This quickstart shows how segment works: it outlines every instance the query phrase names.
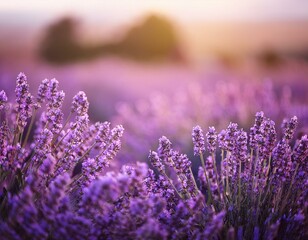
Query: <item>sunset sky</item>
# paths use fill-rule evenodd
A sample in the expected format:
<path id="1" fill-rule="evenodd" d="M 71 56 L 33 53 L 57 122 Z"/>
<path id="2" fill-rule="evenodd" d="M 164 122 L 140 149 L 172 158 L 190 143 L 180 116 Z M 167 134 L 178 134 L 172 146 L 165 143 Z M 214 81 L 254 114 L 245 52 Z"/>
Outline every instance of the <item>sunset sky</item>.
<path id="1" fill-rule="evenodd" d="M 202 0 L 124 0 L 116 1 L 96 0 L 84 1 L 72 0 L 52 1 L 30 0 L 25 1 L 21 0 L 0 1 L 0 20 L 3 24 L 8 18 L 8 24 L 20 21 L 25 21 L 25 23 L 42 24 L 49 20 L 62 15 L 75 15 L 94 22 L 103 22 L 113 24 L 121 24 L 133 18 L 136 18 L 149 12 L 158 12 L 167 15 L 180 22 L 201 21 L 215 20 L 220 21 L 240 20 L 247 21 L 290 20 L 297 20 L 308 19 L 308 1 L 304 0 Z"/>
<path id="2" fill-rule="evenodd" d="M 2 51 L 8 48 L 7 43 L 34 43 L 44 31 L 49 24 L 54 22 L 64 16 L 71 16 L 80 21 L 80 28 L 83 32 L 80 36 L 86 39 L 97 39 L 112 40 L 116 38 L 120 38 L 127 28 L 143 21 L 144 17 L 151 13 L 164 15 L 168 18 L 177 26 L 186 48 L 197 56 L 202 56 L 210 51 L 235 52 L 248 51 L 258 51 L 268 46 L 274 46 L 278 49 L 287 49 L 291 51 L 301 49 L 306 49 L 308 36 L 307 28 L 308 22 L 308 0 L 116 0 L 63 0 L 59 1 L 29 0 L 10 0 L 8 1 L 0 1 L 0 42 L 3 46 Z M 21 38 L 15 37 L 23 31 L 25 35 Z"/>

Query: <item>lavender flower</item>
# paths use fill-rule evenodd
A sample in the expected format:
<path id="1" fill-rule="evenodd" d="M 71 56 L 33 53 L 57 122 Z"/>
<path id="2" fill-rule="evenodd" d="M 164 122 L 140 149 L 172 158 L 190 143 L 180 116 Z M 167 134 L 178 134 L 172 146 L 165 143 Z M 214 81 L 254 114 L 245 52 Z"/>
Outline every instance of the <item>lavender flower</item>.
<path id="1" fill-rule="evenodd" d="M 209 131 L 206 133 L 207 143 L 207 147 L 210 154 L 211 154 L 215 153 L 216 149 L 217 141 L 217 135 L 216 131 L 214 127 L 209 127 Z"/>
<path id="2" fill-rule="evenodd" d="M 44 79 L 39 86 L 38 91 L 37 97 L 37 101 L 38 107 L 41 107 L 41 104 L 45 102 L 47 93 L 49 89 L 49 81 L 48 79 Z"/>
<path id="3" fill-rule="evenodd" d="M 97 142 L 101 144 L 105 144 L 105 141 L 108 140 L 110 133 L 110 124 L 109 122 L 105 122 L 103 123 L 96 123 L 95 127 L 98 129 L 97 135 L 95 139 L 96 141 Z"/>
<path id="4" fill-rule="evenodd" d="M 61 108 L 65 97 L 65 93 L 62 91 L 57 91 L 52 98 L 49 105 L 50 108 L 54 108 L 58 109 Z"/>
<path id="5" fill-rule="evenodd" d="M 264 159 L 268 159 L 270 156 L 274 148 L 277 136 L 275 128 L 275 124 L 272 120 L 268 119 L 267 119 L 263 121 L 260 128 L 260 132 L 261 132 L 258 136 L 258 141 L 260 148 L 259 147 L 259 152 L 260 156 Z"/>
<path id="6" fill-rule="evenodd" d="M 72 112 L 76 112 L 77 114 L 77 115 L 81 116 L 88 112 L 89 107 L 89 103 L 87 99 L 86 94 L 84 92 L 80 91 L 77 95 L 74 96 L 72 104 Z"/>
<path id="7" fill-rule="evenodd" d="M 27 83 L 27 79 L 25 75 L 22 73 L 20 73 L 17 78 L 17 83 L 15 91 L 16 95 L 16 99 L 17 105 L 16 110 L 18 113 L 16 123 L 17 121 L 17 127 L 19 128 L 23 128 L 25 127 L 27 123 L 27 119 L 32 116 L 32 108 L 34 103 L 33 96 L 30 94 L 29 89 L 29 84 Z"/>
<path id="8" fill-rule="evenodd" d="M 256 150 L 258 145 L 257 144 L 258 142 L 256 138 L 257 135 L 260 134 L 260 129 L 261 125 L 264 120 L 264 114 L 261 110 L 261 112 L 256 113 L 254 126 L 251 128 L 250 129 L 250 147 L 254 150 Z"/>
<path id="9" fill-rule="evenodd" d="M 304 164 L 307 159 L 308 155 L 308 139 L 307 135 L 303 135 L 305 136 L 302 136 L 295 149 L 293 153 L 293 161 L 297 163 L 298 164 Z"/>
<path id="10" fill-rule="evenodd" d="M 223 130 L 218 134 L 218 140 L 219 148 L 220 148 L 225 151 L 227 151 L 227 145 L 225 140 L 226 136 L 226 132 L 227 131 Z"/>
<path id="11" fill-rule="evenodd" d="M 172 166 L 173 164 L 170 160 L 171 155 L 172 157 L 171 147 L 171 143 L 169 139 L 167 137 L 163 136 L 159 139 L 159 141 L 158 154 L 160 158 L 164 160 L 168 165 Z"/>
<path id="12" fill-rule="evenodd" d="M 51 143 L 53 135 L 51 131 L 48 129 L 44 129 L 39 138 L 37 139 L 35 149 L 34 161 L 41 161 L 45 158 L 46 154 L 50 153 L 51 149 Z"/>
<path id="13" fill-rule="evenodd" d="M 247 161 L 247 149 L 248 151 L 247 144 L 247 133 L 243 131 L 243 128 L 236 133 L 236 142 L 237 144 L 235 150 L 235 154 L 237 158 L 238 161 L 244 163 Z"/>
<path id="14" fill-rule="evenodd" d="M 276 179 L 277 184 L 284 182 L 288 179 L 290 178 L 292 163 L 291 158 L 291 154 L 292 152 L 290 147 L 288 143 L 283 139 L 277 145 L 273 151 L 273 166 L 276 170 L 275 181 Z"/>
<path id="15" fill-rule="evenodd" d="M 5 92 L 3 91 L 4 90 L 0 91 L 0 110 L 4 109 L 6 102 L 7 104 L 8 99 Z"/>
<path id="16" fill-rule="evenodd" d="M 51 128 L 51 132 L 56 135 L 57 134 L 59 134 L 61 129 L 62 129 L 63 114 L 60 108 L 54 108 L 49 110 L 48 111 L 46 115 L 48 121 Z"/>
<path id="17" fill-rule="evenodd" d="M 195 126 L 192 131 L 192 138 L 194 146 L 194 155 L 199 155 L 205 151 L 205 146 L 203 132 L 200 126 Z"/>
<path id="18" fill-rule="evenodd" d="M 282 126 L 284 133 L 284 139 L 287 139 L 285 140 L 290 141 L 292 138 L 294 134 L 296 128 L 298 124 L 298 121 L 296 116 L 295 116 L 293 117 L 289 120 L 289 121 L 285 119 L 283 122 Z"/>
<path id="19" fill-rule="evenodd" d="M 150 161 L 153 166 L 154 167 L 161 173 L 163 174 L 165 170 L 165 167 L 162 162 L 159 156 L 156 152 L 152 151 L 150 151 L 149 158 Z"/>
<path id="20" fill-rule="evenodd" d="M 223 221 L 225 214 L 225 212 L 221 212 L 219 213 L 213 217 L 213 219 L 210 225 L 205 229 L 204 234 L 204 238 L 207 239 L 214 236 L 219 233 L 223 226 Z"/>
<path id="21" fill-rule="evenodd" d="M 49 81 L 48 90 L 46 96 L 46 97 L 48 101 L 52 101 L 53 97 L 54 98 L 58 91 L 59 84 L 58 80 L 57 80 L 54 78 Z"/>
<path id="22" fill-rule="evenodd" d="M 190 170 L 191 166 L 191 162 L 185 154 L 181 154 L 178 152 L 174 151 L 173 154 L 172 159 L 174 163 L 174 166 L 173 166 L 178 177 L 179 182 L 180 182 L 184 192 L 189 192 L 189 194 L 193 196 L 196 190 L 194 184 L 193 180 L 194 176 L 193 177 Z"/>
<path id="23" fill-rule="evenodd" d="M 227 148 L 228 151 L 231 152 L 235 151 L 236 140 L 236 136 L 238 129 L 237 130 L 238 126 L 236 123 L 230 123 L 227 128 L 226 133 L 225 140 Z"/>
<path id="24" fill-rule="evenodd" d="M 9 134 L 8 130 L 9 131 L 8 127 L 4 124 L 1 126 L 0 127 L 0 164 L 3 168 L 6 164 L 7 158 L 7 152 L 8 154 L 7 148 L 9 144 L 8 141 Z M 6 170 L 8 170 L 7 168 Z"/>
<path id="25" fill-rule="evenodd" d="M 116 127 L 111 130 L 111 133 L 112 139 L 117 140 L 118 140 L 123 136 L 124 130 L 123 126 L 121 125 L 117 125 Z"/>

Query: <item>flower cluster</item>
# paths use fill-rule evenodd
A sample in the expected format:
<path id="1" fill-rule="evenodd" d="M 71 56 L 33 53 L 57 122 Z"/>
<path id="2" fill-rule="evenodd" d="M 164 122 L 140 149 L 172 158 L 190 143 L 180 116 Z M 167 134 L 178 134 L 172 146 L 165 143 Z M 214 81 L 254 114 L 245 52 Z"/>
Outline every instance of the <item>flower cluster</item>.
<path id="1" fill-rule="evenodd" d="M 88 115 L 89 104 L 85 94 L 81 91 L 74 97 L 71 110 L 65 120 L 61 110 L 64 97 L 57 80 L 44 80 L 40 86 L 37 98 L 32 97 L 24 74 L 19 74 L 17 81 L 16 96 L 18 101 L 14 104 L 10 104 L 4 92 L 0 92 L 0 226 L 0 235 L 2 239 L 257 239 L 305 239 L 307 218 L 307 179 L 308 139 L 306 134 L 299 139 L 292 141 L 296 130 L 297 118 L 284 121 L 282 139 L 277 142 L 275 124 L 261 112 L 257 113 L 255 123 L 249 135 L 235 123 L 230 123 L 227 128 L 218 134 L 213 126 L 204 135 L 201 126 L 193 127 L 192 136 L 195 155 L 200 157 L 201 164 L 197 175 L 193 170 L 193 164 L 187 156 L 176 149 L 166 136 L 160 137 L 156 151 L 150 151 L 149 164 L 136 162 L 135 164 L 121 166 L 120 170 L 112 169 L 106 171 L 116 157 L 121 147 L 124 128 L 120 124 L 112 128 L 109 122 L 90 123 Z M 27 101 L 27 96 L 32 99 Z"/>

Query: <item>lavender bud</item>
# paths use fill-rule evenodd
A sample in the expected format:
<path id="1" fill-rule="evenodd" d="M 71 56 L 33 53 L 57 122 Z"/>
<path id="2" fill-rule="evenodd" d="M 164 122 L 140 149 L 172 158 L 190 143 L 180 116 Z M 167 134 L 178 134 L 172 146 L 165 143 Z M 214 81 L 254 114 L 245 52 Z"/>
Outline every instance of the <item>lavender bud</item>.
<path id="1" fill-rule="evenodd" d="M 38 91 L 37 98 L 37 102 L 39 105 L 40 107 L 40 103 L 41 104 L 45 101 L 48 89 L 49 89 L 49 81 L 48 79 L 44 79 L 39 86 Z"/>
<path id="2" fill-rule="evenodd" d="M 162 162 L 157 153 L 153 151 L 150 151 L 149 157 L 148 157 L 150 161 L 153 166 L 153 167 L 157 168 L 157 169 L 160 173 L 164 173 L 165 171 L 165 167 Z"/>
<path id="3" fill-rule="evenodd" d="M 254 126 L 251 128 L 250 129 L 250 147 L 256 151 L 258 142 L 256 138 L 257 135 L 260 134 L 260 129 L 261 125 L 264 120 L 264 114 L 261 110 L 261 112 L 257 112 L 256 114 Z"/>
<path id="4" fill-rule="evenodd" d="M 270 156 L 275 145 L 276 140 L 276 136 L 277 136 L 275 128 L 275 124 L 272 120 L 268 119 L 265 119 L 261 125 L 260 130 L 260 134 L 256 136 L 256 140 L 258 141 L 259 147 L 259 151 L 260 157 L 262 157 L 264 159 L 268 159 Z"/>
<path id="5" fill-rule="evenodd" d="M 49 107 L 54 108 L 61 108 L 65 97 L 65 93 L 62 91 L 57 91 L 52 98 L 50 102 Z"/>
<path id="6" fill-rule="evenodd" d="M 0 91 L 0 110 L 4 109 L 6 102 L 7 104 L 8 99 L 5 92 L 3 91 L 4 90 Z"/>
<path id="7" fill-rule="evenodd" d="M 226 214 L 225 211 L 222 211 L 215 215 L 214 215 L 212 220 L 210 224 L 206 227 L 204 231 L 205 239 L 211 239 L 211 237 L 215 238 L 215 234 L 219 234 L 220 230 L 223 228 L 224 222 L 224 218 Z"/>
<path id="8" fill-rule="evenodd" d="M 76 114 L 81 116 L 87 113 L 89 108 L 89 103 L 86 94 L 82 91 L 80 91 L 74 96 L 72 104 L 72 112 L 74 112 L 78 113 Z"/>
<path id="9" fill-rule="evenodd" d="M 219 148 L 221 148 L 221 149 L 226 151 L 227 149 L 227 145 L 225 140 L 226 138 L 226 132 L 227 131 L 223 130 L 218 134 L 218 140 Z"/>
<path id="10" fill-rule="evenodd" d="M 123 136 L 124 130 L 123 126 L 121 125 L 117 125 L 116 127 L 111 130 L 111 136 L 113 140 L 117 140 L 121 138 Z"/>
<path id="11" fill-rule="evenodd" d="M 0 125 L 0 164 L 3 168 L 7 159 L 7 155 L 8 151 L 7 146 L 8 148 L 8 141 L 9 131 L 7 126 L 6 125 L 2 125 L 1 127 Z"/>
<path id="12" fill-rule="evenodd" d="M 282 126 L 284 133 L 284 139 L 287 139 L 285 140 L 290 141 L 292 138 L 294 134 L 296 128 L 298 124 L 298 121 L 296 116 L 292 117 L 289 121 L 285 120 L 284 119 Z"/>
<path id="13" fill-rule="evenodd" d="M 52 132 L 49 129 L 45 128 L 39 137 L 36 141 L 35 152 L 35 158 L 34 156 L 35 161 L 39 161 L 40 159 L 45 158 L 45 154 L 50 152 L 51 147 L 51 143 L 53 136 Z"/>
<path id="14" fill-rule="evenodd" d="M 207 147 L 210 154 L 211 154 L 215 153 L 216 149 L 217 141 L 217 133 L 214 127 L 209 127 L 209 131 L 206 133 L 207 143 Z"/>
<path id="15" fill-rule="evenodd" d="M 163 136 L 159 139 L 159 141 L 158 154 L 161 159 L 167 164 L 170 166 L 174 165 L 173 164 L 171 157 L 172 157 L 171 145 L 172 145 L 170 141 L 167 137 Z"/>
<path id="16" fill-rule="evenodd" d="M 16 95 L 17 109 L 16 109 L 18 113 L 17 125 L 20 127 L 25 127 L 27 123 L 27 119 L 32 116 L 32 109 L 34 101 L 33 102 L 33 97 L 29 92 L 29 86 L 27 82 L 27 79 L 24 73 L 20 73 L 17 78 L 17 83 L 15 91 Z"/>
<path id="17" fill-rule="evenodd" d="M 230 123 L 227 128 L 226 133 L 225 140 L 227 148 L 227 150 L 231 152 L 235 151 L 236 143 L 236 136 L 237 132 L 238 124 L 234 123 Z"/>
<path id="18" fill-rule="evenodd" d="M 247 133 L 242 129 L 238 131 L 236 135 L 237 135 L 236 138 L 237 138 L 236 141 L 237 142 L 236 147 L 236 152 L 238 160 L 240 160 L 242 162 L 246 162 L 247 158 Z"/>
<path id="19" fill-rule="evenodd" d="M 59 82 L 55 79 L 51 79 L 49 82 L 47 94 L 46 96 L 48 101 L 52 101 L 53 97 L 55 96 L 58 91 Z"/>
<path id="20" fill-rule="evenodd" d="M 273 151 L 273 163 L 272 161 L 273 166 L 277 169 L 276 172 L 275 179 L 276 177 L 276 183 L 277 181 L 281 182 L 285 182 L 290 176 L 292 164 L 291 157 L 291 153 L 292 151 L 287 141 L 283 140 L 278 143 L 278 144 Z"/>
<path id="21" fill-rule="evenodd" d="M 194 146 L 194 155 L 199 155 L 205 151 L 205 144 L 204 139 L 203 132 L 200 126 L 198 126 L 198 125 L 194 127 L 192 131 L 192 139 Z"/>
<path id="22" fill-rule="evenodd" d="M 99 143 L 103 144 L 108 140 L 110 133 L 110 124 L 109 122 L 105 122 L 103 123 L 97 123 L 96 122 L 95 127 L 98 129 L 96 137 L 95 136 L 95 141 Z"/>
<path id="23" fill-rule="evenodd" d="M 51 174 L 53 170 L 55 162 L 56 161 L 54 157 L 50 154 L 46 154 L 46 158 L 43 162 L 39 169 L 41 173 L 42 174 L 44 175 Z"/>
<path id="24" fill-rule="evenodd" d="M 63 114 L 61 110 L 62 109 L 56 108 L 55 109 L 51 109 L 47 112 L 46 116 L 51 126 L 51 132 L 54 134 L 58 134 L 59 132 L 62 128 Z"/>
<path id="25" fill-rule="evenodd" d="M 304 164 L 304 163 L 308 156 L 308 140 L 307 135 L 303 135 L 305 136 L 302 136 L 293 153 L 293 161 L 297 163 L 298 164 Z"/>

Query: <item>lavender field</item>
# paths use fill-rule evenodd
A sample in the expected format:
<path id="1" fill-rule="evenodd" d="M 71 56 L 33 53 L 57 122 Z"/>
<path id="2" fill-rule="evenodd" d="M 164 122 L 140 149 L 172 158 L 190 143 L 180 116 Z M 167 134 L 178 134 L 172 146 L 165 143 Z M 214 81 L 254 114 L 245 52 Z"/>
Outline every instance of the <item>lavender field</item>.
<path id="1" fill-rule="evenodd" d="M 30 5 L 12 0 L 12 3 L 0 3 L 0 38 L 0 239 L 10 240 L 37 239 L 152 239 L 233 240 L 308 239 L 308 227 L 308 17 L 304 1 L 295 6 L 290 0 L 270 3 L 264 0 L 247 2 L 238 1 L 235 5 L 219 0 L 215 3 L 181 0 L 176 4 L 171 1 L 135 1 L 134 9 L 129 1 L 123 0 L 122 4 L 94 1 L 86 5 L 81 1 L 57 3 L 44 3 L 32 0 Z"/>
<path id="2" fill-rule="evenodd" d="M 36 96 L 30 92 L 26 76 L 21 72 L 17 78 L 15 91 L 16 97 L 15 101 L 9 101 L 5 92 L 0 92 L 1 126 L 0 130 L 1 142 L 1 234 L 7 239 L 203 239 L 258 239 L 291 238 L 304 239 L 307 208 L 307 170 L 308 142 L 307 134 L 294 138 L 299 118 L 285 119 L 282 124 L 281 137 L 276 131 L 275 122 L 266 117 L 263 112 L 256 112 L 254 124 L 247 133 L 235 123 L 231 123 L 218 134 L 213 126 L 204 135 L 202 128 L 197 125 L 192 130 L 193 153 L 200 158 L 200 164 L 196 161 L 191 161 L 186 154 L 174 149 L 169 139 L 163 135 L 159 140 L 157 151 L 150 151 L 148 158 L 149 164 L 144 161 L 121 165 L 121 163 L 130 152 L 125 150 L 120 154 L 124 129 L 122 125 L 111 126 L 110 121 L 91 123 L 88 116 L 89 102 L 84 92 L 78 92 L 73 98 L 71 108 L 66 114 L 62 109 L 65 93 L 59 89 L 59 82 L 55 79 L 46 79 L 40 84 Z M 144 145 L 138 144 L 143 147 L 134 148 L 135 154 L 142 156 Z M 129 143 L 139 140 L 137 134 L 130 134 Z M 192 168 L 199 166 L 198 173 L 194 174 Z M 150 137 L 143 135 L 141 139 L 151 141 Z"/>

